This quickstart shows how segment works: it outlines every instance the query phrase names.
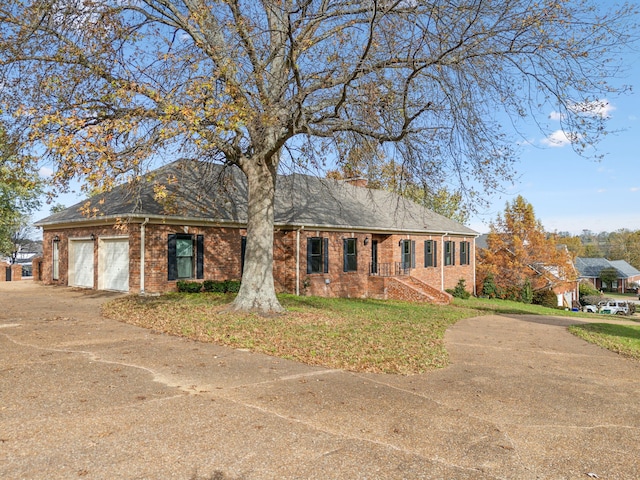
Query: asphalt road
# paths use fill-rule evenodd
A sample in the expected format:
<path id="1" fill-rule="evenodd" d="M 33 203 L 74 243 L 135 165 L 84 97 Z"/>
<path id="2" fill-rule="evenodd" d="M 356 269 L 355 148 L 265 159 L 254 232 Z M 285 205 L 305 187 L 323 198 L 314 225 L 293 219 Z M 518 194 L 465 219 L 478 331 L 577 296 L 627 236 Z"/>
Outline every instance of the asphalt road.
<path id="1" fill-rule="evenodd" d="M 430 374 L 411 376 L 359 374 L 313 367 L 272 357 L 166 336 L 103 318 L 98 306 L 112 295 L 18 282 L 0 284 L 0 477 L 4 479 L 176 479 L 199 480 L 286 479 L 640 479 L 640 364 L 586 343 L 566 332 L 566 318 L 523 316 L 486 316 L 458 322 L 445 336 L 452 365 Z"/>

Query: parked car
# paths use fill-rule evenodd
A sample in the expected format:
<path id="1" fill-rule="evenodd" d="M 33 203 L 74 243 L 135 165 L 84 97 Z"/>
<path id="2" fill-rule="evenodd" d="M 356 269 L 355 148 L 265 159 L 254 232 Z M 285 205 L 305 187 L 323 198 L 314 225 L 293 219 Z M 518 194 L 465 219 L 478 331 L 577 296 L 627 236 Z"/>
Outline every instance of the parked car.
<path id="1" fill-rule="evenodd" d="M 625 301 L 609 300 L 599 302 L 597 305 L 586 305 L 582 308 L 584 312 L 605 314 L 630 315 L 632 313 L 628 302 Z"/>

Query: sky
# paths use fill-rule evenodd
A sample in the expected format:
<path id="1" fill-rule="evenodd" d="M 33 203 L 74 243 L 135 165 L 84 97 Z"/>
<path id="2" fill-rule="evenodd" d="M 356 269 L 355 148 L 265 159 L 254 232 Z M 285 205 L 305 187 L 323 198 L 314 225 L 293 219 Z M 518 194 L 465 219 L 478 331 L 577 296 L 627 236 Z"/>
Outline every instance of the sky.
<path id="1" fill-rule="evenodd" d="M 551 137 L 545 137 L 538 131 L 532 130 L 528 144 L 521 144 L 519 159 L 515 167 L 518 174 L 514 185 L 504 185 L 504 193 L 490 197 L 490 207 L 471 218 L 468 226 L 481 233 L 489 232 L 489 223 L 505 210 L 506 202 L 512 202 L 519 194 L 532 205 L 536 215 L 547 232 L 569 232 L 576 235 L 587 229 L 594 233 L 615 231 L 621 229 L 640 230 L 640 51 L 628 53 L 625 59 L 629 69 L 618 82 L 632 86 L 632 92 L 619 97 L 608 99 L 607 109 L 601 113 L 608 117 L 607 129 L 616 133 L 609 134 L 597 146 L 598 152 L 604 154 L 604 158 L 598 161 L 582 157 L 575 153 L 564 135 L 557 130 Z M 555 112 L 549 111 L 546 121 L 552 126 L 557 121 Z"/>
<path id="2" fill-rule="evenodd" d="M 537 130 L 532 128 L 527 142 L 519 145 L 519 159 L 515 167 L 517 178 L 513 185 L 504 185 L 502 193 L 486 198 L 490 206 L 472 216 L 467 225 L 480 233 L 489 232 L 489 223 L 505 210 L 506 202 L 512 202 L 519 194 L 533 206 L 536 215 L 547 232 L 569 232 L 574 235 L 588 229 L 594 233 L 615 231 L 621 229 L 640 230 L 640 50 L 627 53 L 625 61 L 629 69 L 617 82 L 633 86 L 632 92 L 620 97 L 607 98 L 608 104 L 603 114 L 608 117 L 608 130 L 616 132 L 607 136 L 598 145 L 598 152 L 606 154 L 602 160 L 596 161 L 582 157 L 575 153 L 560 131 L 547 139 Z M 60 197 L 55 201 L 69 207 L 82 200 L 83 196 L 67 194 Z M 45 204 L 40 210 L 34 213 L 33 219 L 38 220 L 50 215 L 50 206 Z M 550 110 L 545 120 L 552 128 L 555 121 L 559 129 L 556 112 Z M 42 174 L 46 176 L 50 171 L 43 167 Z M 514 136 L 514 142 L 519 142 L 522 138 Z M 640 0 L 632 2 L 640 4 Z"/>

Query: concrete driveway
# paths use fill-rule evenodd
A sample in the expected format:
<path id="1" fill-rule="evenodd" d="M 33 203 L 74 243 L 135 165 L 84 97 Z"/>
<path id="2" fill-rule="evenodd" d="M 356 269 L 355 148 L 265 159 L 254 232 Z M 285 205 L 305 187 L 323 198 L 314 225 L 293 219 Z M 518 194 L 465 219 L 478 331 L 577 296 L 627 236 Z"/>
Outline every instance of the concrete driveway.
<path id="1" fill-rule="evenodd" d="M 0 479 L 176 479 L 199 480 L 278 479 L 640 479 L 640 364 L 585 343 L 566 332 L 567 319 L 526 316 L 488 316 L 461 321 L 447 332 L 446 340 L 452 363 L 448 368 L 420 376 L 357 374 L 313 367 L 266 356 L 162 335 L 100 317 L 99 305 L 113 295 L 42 286 L 26 281 L 0 284 Z"/>

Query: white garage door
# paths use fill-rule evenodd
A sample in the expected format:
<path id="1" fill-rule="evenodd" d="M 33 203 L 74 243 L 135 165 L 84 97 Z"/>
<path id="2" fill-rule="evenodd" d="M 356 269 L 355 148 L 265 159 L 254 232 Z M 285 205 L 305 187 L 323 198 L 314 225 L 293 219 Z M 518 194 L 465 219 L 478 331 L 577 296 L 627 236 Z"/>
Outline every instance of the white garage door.
<path id="1" fill-rule="evenodd" d="M 129 288 L 129 238 L 124 238 L 100 240 L 99 249 L 99 289 L 108 290 L 123 291 L 128 292 Z"/>
<path id="2" fill-rule="evenodd" d="M 94 242 L 90 240 L 70 240 L 69 245 L 69 285 L 79 287 L 94 288 Z"/>

